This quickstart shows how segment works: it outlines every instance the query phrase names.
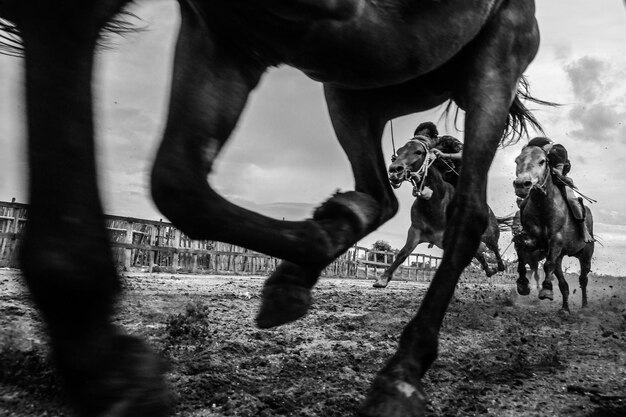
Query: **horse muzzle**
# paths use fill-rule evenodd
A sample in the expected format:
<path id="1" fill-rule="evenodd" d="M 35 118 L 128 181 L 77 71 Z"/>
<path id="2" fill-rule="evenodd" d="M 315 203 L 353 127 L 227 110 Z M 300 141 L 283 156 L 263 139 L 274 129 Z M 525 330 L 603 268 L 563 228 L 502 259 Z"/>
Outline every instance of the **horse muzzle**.
<path id="1" fill-rule="evenodd" d="M 390 175 L 389 179 L 390 185 L 393 187 L 391 188 L 397 189 L 401 186 L 404 179 L 393 177 L 393 179 Z"/>
<path id="2" fill-rule="evenodd" d="M 518 197 L 524 198 L 528 196 L 533 185 L 532 181 L 525 179 L 517 179 L 513 181 L 513 183 L 515 194 Z"/>

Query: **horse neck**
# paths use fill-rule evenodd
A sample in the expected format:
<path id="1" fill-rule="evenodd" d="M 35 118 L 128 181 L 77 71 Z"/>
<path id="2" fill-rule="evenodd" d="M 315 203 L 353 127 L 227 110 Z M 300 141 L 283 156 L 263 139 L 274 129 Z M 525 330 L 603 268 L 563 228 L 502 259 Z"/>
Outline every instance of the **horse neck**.
<path id="1" fill-rule="evenodd" d="M 451 199 L 446 199 L 445 197 L 447 193 L 453 194 L 455 188 L 449 183 L 444 180 L 442 175 L 440 171 L 433 166 L 429 166 L 428 173 L 424 185 L 427 186 L 433 190 L 433 197 L 428 201 L 434 204 L 439 204 L 440 201 L 448 201 Z"/>
<path id="2" fill-rule="evenodd" d="M 544 188 L 546 192 L 536 189 L 531 190 L 530 201 L 535 205 L 542 215 L 547 220 L 563 212 L 563 207 L 567 204 L 561 192 L 552 179 L 552 175 L 548 175 Z"/>

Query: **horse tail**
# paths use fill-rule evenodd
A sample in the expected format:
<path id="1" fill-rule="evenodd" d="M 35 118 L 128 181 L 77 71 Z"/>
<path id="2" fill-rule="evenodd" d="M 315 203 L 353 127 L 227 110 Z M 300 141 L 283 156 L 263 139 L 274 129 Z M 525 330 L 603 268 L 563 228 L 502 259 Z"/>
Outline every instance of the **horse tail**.
<path id="1" fill-rule="evenodd" d="M 559 105 L 555 103 L 538 99 L 530 94 L 529 84 L 526 77 L 522 76 L 519 82 L 516 94 L 508 114 L 502 139 L 502 145 L 504 146 L 516 143 L 522 136 L 527 134 L 530 126 L 545 137 L 545 133 L 540 123 L 532 113 L 525 105 L 524 102 L 531 102 L 537 104 L 554 107 Z"/>
<path id="2" fill-rule="evenodd" d="M 138 16 L 126 10 L 121 10 L 103 26 L 100 35 L 98 42 L 98 46 L 105 49 L 110 48 L 112 34 L 118 35 L 123 37 L 129 34 L 143 31 L 147 28 L 143 25 L 139 25 L 135 22 L 142 20 Z M 0 54 L 16 57 L 23 57 L 24 47 L 20 32 L 17 26 L 12 22 L 4 18 L 0 18 Z"/>
<path id="3" fill-rule="evenodd" d="M 17 57 L 21 57 L 23 54 L 23 44 L 17 28 L 13 23 L 0 17 L 0 54 Z"/>

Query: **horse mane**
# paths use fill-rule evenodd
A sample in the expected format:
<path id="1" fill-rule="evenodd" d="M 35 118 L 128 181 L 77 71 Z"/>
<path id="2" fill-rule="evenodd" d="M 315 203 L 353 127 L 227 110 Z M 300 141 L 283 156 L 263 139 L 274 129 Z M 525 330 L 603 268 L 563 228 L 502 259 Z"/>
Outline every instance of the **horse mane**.
<path id="1" fill-rule="evenodd" d="M 529 134 L 529 127 L 533 128 L 542 135 L 546 135 L 541 124 L 527 107 L 525 106 L 524 101 L 528 101 L 537 104 L 553 107 L 559 106 L 560 104 L 539 99 L 530 94 L 529 83 L 526 77 L 522 76 L 518 84 L 518 88 L 505 122 L 505 126 L 501 140 L 501 146 L 505 147 L 516 143 L 524 136 Z M 458 132 L 457 122 L 460 109 L 451 98 L 447 104 L 440 118 L 447 118 L 452 111 L 454 105 L 454 127 Z"/>
<path id="2" fill-rule="evenodd" d="M 129 34 L 139 32 L 145 30 L 145 26 L 139 26 L 135 21 L 142 21 L 139 17 L 127 10 L 123 9 L 104 25 L 102 29 L 97 44 L 99 48 L 106 49 L 112 48 L 112 35 L 116 35 L 124 37 Z M 0 18 L 0 54 L 15 57 L 23 57 L 24 47 L 19 29 L 16 24 L 4 18 Z"/>

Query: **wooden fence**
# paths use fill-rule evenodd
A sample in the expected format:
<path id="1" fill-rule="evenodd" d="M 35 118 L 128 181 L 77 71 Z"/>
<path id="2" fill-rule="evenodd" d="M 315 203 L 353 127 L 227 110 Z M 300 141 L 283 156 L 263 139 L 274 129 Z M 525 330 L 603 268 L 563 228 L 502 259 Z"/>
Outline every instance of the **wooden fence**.
<path id="1" fill-rule="evenodd" d="M 109 230 L 115 263 L 122 271 L 254 275 L 270 275 L 281 260 L 223 242 L 192 240 L 171 224 L 167 222 L 108 215 L 106 219 L 106 226 Z M 373 278 L 389 265 L 395 256 L 395 252 L 382 252 L 355 246 L 348 250 L 322 271 L 322 276 L 335 277 Z M 0 202 L 0 267 L 18 267 L 17 254 L 22 230 L 27 220 L 27 205 L 14 202 Z M 440 263 L 441 258 L 422 254 L 411 254 L 407 260 L 396 272 L 394 279 L 429 281 Z"/>

